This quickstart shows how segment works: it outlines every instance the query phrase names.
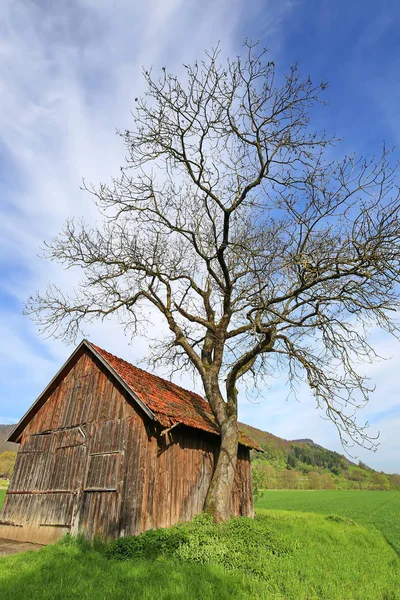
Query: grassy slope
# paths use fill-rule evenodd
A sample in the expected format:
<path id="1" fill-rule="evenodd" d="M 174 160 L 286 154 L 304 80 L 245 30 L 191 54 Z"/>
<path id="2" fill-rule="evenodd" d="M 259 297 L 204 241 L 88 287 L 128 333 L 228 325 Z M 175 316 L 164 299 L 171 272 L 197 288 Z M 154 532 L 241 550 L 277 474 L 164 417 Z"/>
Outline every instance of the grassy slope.
<path id="1" fill-rule="evenodd" d="M 4 500 L 4 499 L 6 492 L 6 490 L 4 489 L 0 489 L 0 511 L 3 504 Z"/>
<path id="2" fill-rule="evenodd" d="M 400 556 L 400 492 L 372 491 L 337 491 L 319 490 L 317 491 L 266 491 L 258 503 L 258 507 L 268 509 L 276 509 L 317 513 L 324 514 L 335 514 L 348 517 L 366 525 L 376 527 L 397 552 Z"/>
<path id="3" fill-rule="evenodd" d="M 169 600 L 188 599 L 215 600 L 232 598 L 270 600 L 344 600 L 400 600 L 400 559 L 379 533 L 351 523 L 330 521 L 325 516 L 281 511 L 265 511 L 261 509 L 255 521 L 247 519 L 237 519 L 231 524 L 220 526 L 208 524 L 181 526 L 170 531 L 185 539 L 183 546 L 171 543 L 164 546 L 164 551 L 124 562 L 108 558 L 101 552 L 95 552 L 74 541 L 46 547 L 36 554 L 32 552 L 0 559 L 0 587 L 2 600 L 13 600 L 17 597 L 51 600 L 83 599 L 90 600 L 119 600 L 131 598 Z M 153 541 L 153 549 L 163 547 Z"/>

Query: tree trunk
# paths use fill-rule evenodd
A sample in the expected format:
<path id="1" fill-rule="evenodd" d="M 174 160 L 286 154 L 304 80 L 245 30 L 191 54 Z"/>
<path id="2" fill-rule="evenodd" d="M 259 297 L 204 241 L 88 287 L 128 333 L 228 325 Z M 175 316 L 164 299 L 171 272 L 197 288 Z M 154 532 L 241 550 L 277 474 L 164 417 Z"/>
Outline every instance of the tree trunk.
<path id="1" fill-rule="evenodd" d="M 238 447 L 238 438 L 239 436 L 236 415 L 230 415 L 223 423 L 220 427 L 221 431 L 221 444 L 216 466 L 205 501 L 204 510 L 212 516 L 216 522 L 225 521 L 230 518 L 231 514 L 232 498 L 234 479 L 236 470 Z"/>

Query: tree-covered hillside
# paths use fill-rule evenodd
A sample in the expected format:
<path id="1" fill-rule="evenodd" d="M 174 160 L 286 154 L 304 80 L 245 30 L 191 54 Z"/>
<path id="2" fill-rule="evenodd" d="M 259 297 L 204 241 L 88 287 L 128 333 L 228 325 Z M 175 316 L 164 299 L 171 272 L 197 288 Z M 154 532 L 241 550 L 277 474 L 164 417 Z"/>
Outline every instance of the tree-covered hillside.
<path id="1" fill-rule="evenodd" d="M 308 439 L 288 441 L 245 424 L 240 424 L 241 429 L 256 441 L 264 450 L 264 454 L 254 453 L 253 460 L 253 480 L 255 488 L 270 489 L 343 489 L 394 490 L 400 490 L 400 475 L 396 474 L 389 475 L 382 472 L 375 471 L 361 462 L 356 464 L 337 452 L 328 450 Z"/>

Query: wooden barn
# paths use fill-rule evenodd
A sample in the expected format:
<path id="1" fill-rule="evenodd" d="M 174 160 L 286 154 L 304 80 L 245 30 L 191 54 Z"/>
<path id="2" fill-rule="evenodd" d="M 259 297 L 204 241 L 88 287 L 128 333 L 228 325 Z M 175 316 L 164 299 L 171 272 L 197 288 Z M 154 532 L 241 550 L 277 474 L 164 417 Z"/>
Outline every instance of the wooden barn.
<path id="1" fill-rule="evenodd" d="M 0 517 L 0 537 L 42 543 L 55 541 L 66 533 L 82 532 L 89 537 L 99 534 L 111 538 L 136 534 L 152 528 L 169 526 L 181 521 L 186 521 L 201 512 L 219 449 L 219 432 L 208 403 L 198 395 L 135 367 L 84 339 L 8 437 L 10 441 L 20 443 L 15 469 Z M 250 462 L 250 449 L 259 447 L 244 435 L 240 435 L 237 469 L 231 504 L 232 514 L 253 516 Z"/>

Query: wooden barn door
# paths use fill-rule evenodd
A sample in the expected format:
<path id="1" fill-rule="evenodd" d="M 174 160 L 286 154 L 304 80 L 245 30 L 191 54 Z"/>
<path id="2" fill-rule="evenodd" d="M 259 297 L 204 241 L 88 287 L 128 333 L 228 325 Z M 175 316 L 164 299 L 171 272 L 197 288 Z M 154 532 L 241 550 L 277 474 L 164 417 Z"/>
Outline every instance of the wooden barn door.
<path id="1" fill-rule="evenodd" d="M 26 439 L 17 456 L 17 462 L 2 513 L 1 524 L 30 530 L 30 539 L 45 543 L 55 540 L 68 532 L 74 534 L 81 532 L 90 537 L 99 534 L 105 537 L 117 537 L 123 533 L 120 520 L 123 477 L 124 439 L 125 420 L 121 419 L 66 428 L 51 432 L 31 435 Z"/>
<path id="2" fill-rule="evenodd" d="M 124 457 L 124 433 L 125 423 L 124 419 L 119 419 L 88 425 L 88 437 L 89 441 L 86 470 L 83 486 L 73 519 L 71 533 L 76 533 L 80 531 L 91 538 L 96 535 L 114 538 L 122 534 L 120 518 L 124 467 L 123 461 Z"/>
<path id="3" fill-rule="evenodd" d="M 7 495 L 5 506 L 6 519 L 18 526 L 34 530 L 35 541 L 55 539 L 70 530 L 79 492 L 83 484 L 87 460 L 86 434 L 83 427 L 75 427 L 47 433 L 31 434 L 25 441 L 18 452 L 15 470 Z M 49 528 L 54 528 L 54 532 L 50 535 Z"/>

